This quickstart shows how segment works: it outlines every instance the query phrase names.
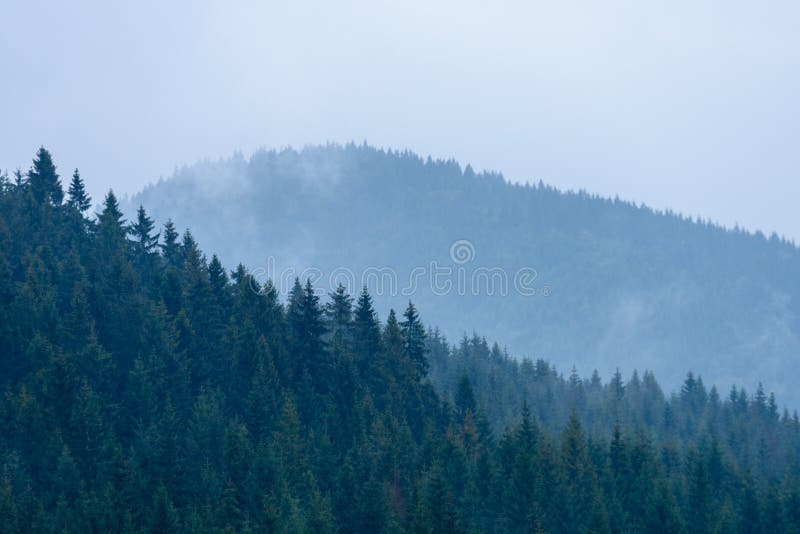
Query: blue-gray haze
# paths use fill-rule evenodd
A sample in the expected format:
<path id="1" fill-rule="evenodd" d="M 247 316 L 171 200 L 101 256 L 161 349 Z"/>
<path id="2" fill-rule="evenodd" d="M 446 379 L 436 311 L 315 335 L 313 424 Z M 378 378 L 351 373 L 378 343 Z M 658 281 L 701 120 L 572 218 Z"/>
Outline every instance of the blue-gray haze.
<path id="1" fill-rule="evenodd" d="M 241 157 L 189 167 L 125 202 L 128 215 L 142 203 L 161 224 L 171 216 L 181 229 L 189 227 L 205 252 L 217 254 L 230 269 L 240 260 L 261 279 L 271 278 L 285 298 L 295 276 L 310 277 L 318 288 L 344 283 L 355 294 L 365 282 L 373 293 L 382 319 L 390 306 L 402 310 L 410 297 L 419 307 L 426 322 L 438 326 L 454 344 L 474 331 L 508 346 L 513 355 L 550 360 L 565 374 L 574 366 L 583 377 L 596 369 L 607 378 L 618 368 L 626 375 L 651 370 L 668 391 L 675 391 L 689 370 L 718 386 L 723 396 L 734 383 L 753 393 L 759 380 L 784 403 L 796 408 L 800 403 L 795 384 L 800 368 L 800 248 L 779 238 L 730 230 L 622 202 L 576 194 L 565 194 L 545 185 L 521 186 L 505 182 L 500 175 L 478 173 L 453 161 L 425 160 L 411 153 L 385 152 L 361 145 L 310 147 L 302 151 L 258 151 L 248 159 Z"/>
<path id="2" fill-rule="evenodd" d="M 502 171 L 509 180 L 543 180 L 563 189 L 583 189 L 754 229 L 800 238 L 800 216 L 795 208 L 800 160 L 800 39 L 796 30 L 800 7 L 795 1 L 594 1 L 406 2 L 368 1 L 312 2 L 238 1 L 48 2 L 1 0 L 0 5 L 0 168 L 26 167 L 35 148 L 43 144 L 56 154 L 63 173 L 80 166 L 96 199 L 109 187 L 129 193 L 186 163 L 268 147 L 368 140 L 372 145 L 401 148 Z"/>

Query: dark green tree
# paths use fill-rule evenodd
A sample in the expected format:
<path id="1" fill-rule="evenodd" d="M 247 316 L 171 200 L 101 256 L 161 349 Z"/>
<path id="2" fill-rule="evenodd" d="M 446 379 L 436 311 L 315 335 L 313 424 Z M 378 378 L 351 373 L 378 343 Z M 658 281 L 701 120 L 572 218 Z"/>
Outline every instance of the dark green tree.
<path id="1" fill-rule="evenodd" d="M 33 161 L 33 166 L 28 172 L 28 177 L 27 182 L 35 200 L 39 204 L 45 203 L 56 204 L 61 204 L 64 195 L 59 176 L 56 171 L 56 167 L 53 162 L 51 154 L 45 148 L 40 147 Z"/>
<path id="2" fill-rule="evenodd" d="M 137 258 L 142 260 L 151 256 L 157 250 L 160 233 L 153 234 L 154 224 L 152 219 L 148 217 L 144 208 L 140 205 L 137 211 L 137 217 L 135 222 L 130 225 L 130 232 L 133 236 L 134 250 Z"/>
<path id="3" fill-rule="evenodd" d="M 400 324 L 404 340 L 404 345 L 406 353 L 414 364 L 418 379 L 420 379 L 426 375 L 428 371 L 428 363 L 426 355 L 426 332 L 421 322 L 417 311 L 413 303 L 410 302 L 404 314 L 404 319 Z"/>
<path id="4" fill-rule="evenodd" d="M 366 360 L 367 362 L 377 356 L 381 349 L 381 334 L 376 313 L 373 306 L 372 299 L 366 287 L 364 287 L 358 298 L 354 313 L 353 329 L 354 345 L 356 354 L 359 360 Z"/>
<path id="5" fill-rule="evenodd" d="M 73 174 L 68 191 L 68 199 L 67 204 L 81 213 L 86 212 L 91 206 L 91 198 L 86 192 L 83 180 L 80 175 L 78 169 L 76 168 Z"/>

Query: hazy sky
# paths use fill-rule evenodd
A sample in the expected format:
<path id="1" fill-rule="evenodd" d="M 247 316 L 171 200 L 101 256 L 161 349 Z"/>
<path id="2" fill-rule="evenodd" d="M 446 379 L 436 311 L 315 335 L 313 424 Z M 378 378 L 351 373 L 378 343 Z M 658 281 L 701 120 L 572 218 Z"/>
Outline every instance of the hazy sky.
<path id="1" fill-rule="evenodd" d="M 268 2 L 144 1 L 140 2 L 0 0 L 0 168 L 28 167 L 35 149 L 42 144 L 52 150 L 63 176 L 78 165 L 96 198 L 108 187 L 130 193 L 183 164 L 258 148 L 353 140 L 471 162 L 474 167 L 500 170 L 511 180 L 541 179 L 556 186 L 614 195 L 723 222 L 782 233 L 800 241 L 800 2 L 727 0 L 490 2 L 407 1 Z"/>

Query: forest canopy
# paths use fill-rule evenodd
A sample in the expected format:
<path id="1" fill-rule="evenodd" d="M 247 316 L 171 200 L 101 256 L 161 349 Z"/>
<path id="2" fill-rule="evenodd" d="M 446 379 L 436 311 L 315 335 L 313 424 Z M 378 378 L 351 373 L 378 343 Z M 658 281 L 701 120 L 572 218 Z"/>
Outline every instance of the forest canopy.
<path id="1" fill-rule="evenodd" d="M 737 386 L 724 394 L 689 372 L 676 394 L 664 395 L 652 372 L 582 378 L 575 369 L 565 377 L 545 360 L 516 359 L 476 334 L 453 345 L 420 318 L 428 312 L 408 302 L 381 321 L 368 288 L 353 295 L 338 287 L 323 295 L 309 282 L 298 278 L 285 296 L 269 281 L 259 282 L 243 264 L 228 271 L 217 256 L 204 254 L 190 230 L 180 234 L 170 220 L 159 228 L 143 206 L 126 217 L 112 191 L 106 195 L 97 214 L 87 214 L 92 203 L 78 169 L 73 172 L 66 190 L 49 151 L 41 148 L 28 172 L 0 180 L 0 532 L 800 532 L 800 422 L 760 387 L 751 394 Z"/>

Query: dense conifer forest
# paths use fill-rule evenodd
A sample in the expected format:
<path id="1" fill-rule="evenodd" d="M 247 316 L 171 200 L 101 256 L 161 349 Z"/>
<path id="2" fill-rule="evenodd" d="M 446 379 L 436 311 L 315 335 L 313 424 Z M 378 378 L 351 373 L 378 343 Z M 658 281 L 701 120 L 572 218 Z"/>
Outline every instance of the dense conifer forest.
<path id="1" fill-rule="evenodd" d="M 342 287 L 321 296 L 309 282 L 297 279 L 286 296 L 241 265 L 228 271 L 215 255 L 206 256 L 189 230 L 180 235 L 171 221 L 158 228 L 143 207 L 126 219 L 113 192 L 107 193 L 96 215 L 77 169 L 64 187 L 49 152 L 40 148 L 29 172 L 2 177 L 0 192 L 0 532 L 415 532 L 545 532 L 800 533 L 800 422 L 760 387 L 752 394 L 738 387 L 724 393 L 689 373 L 677 393 L 665 396 L 652 373 L 614 374 L 607 383 L 598 375 L 562 374 L 546 361 L 517 360 L 475 334 L 451 346 L 432 325 L 438 320 L 408 301 L 380 321 L 368 290 L 350 296 Z M 386 241 L 411 239 L 399 227 Z"/>
<path id="2" fill-rule="evenodd" d="M 500 283 L 481 281 L 477 290 L 438 292 L 426 280 L 413 293 L 415 302 L 451 340 L 475 330 L 509 348 L 513 355 L 546 359 L 567 372 L 573 365 L 586 374 L 596 368 L 607 378 L 619 367 L 628 377 L 634 368 L 653 370 L 668 391 L 678 390 L 689 370 L 726 391 L 734 384 L 754 392 L 760 381 L 791 409 L 800 408 L 800 394 L 794 382 L 800 371 L 800 249 L 776 235 L 767 236 L 622 201 L 578 192 L 563 192 L 539 182 L 524 185 L 506 180 L 496 172 L 476 172 L 468 165 L 363 145 L 330 145 L 254 153 L 185 167 L 122 203 L 131 214 L 142 203 L 160 224 L 171 218 L 182 228 L 191 228 L 198 240 L 228 265 L 243 262 L 255 272 L 273 256 L 277 270 L 319 268 L 323 274 L 317 285 L 335 290 L 328 276 L 339 267 L 353 268 L 359 282 L 370 269 L 387 267 L 397 274 L 397 286 L 403 289 L 415 270 L 435 263 L 443 268 L 464 269 L 469 282 L 480 268 L 508 274 L 508 294 L 502 295 Z M 392 295 L 387 282 L 367 279 L 376 307 L 384 318 L 401 294 Z M 512 277 L 521 269 L 534 269 L 533 296 L 516 291 Z M 452 262 L 451 245 L 460 240 L 469 240 L 472 254 L 462 263 Z"/>

